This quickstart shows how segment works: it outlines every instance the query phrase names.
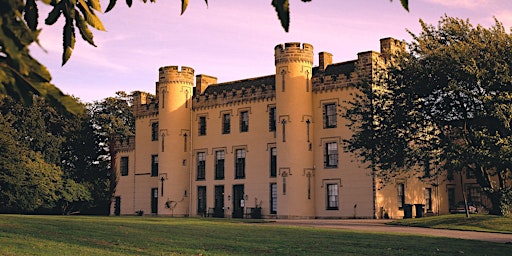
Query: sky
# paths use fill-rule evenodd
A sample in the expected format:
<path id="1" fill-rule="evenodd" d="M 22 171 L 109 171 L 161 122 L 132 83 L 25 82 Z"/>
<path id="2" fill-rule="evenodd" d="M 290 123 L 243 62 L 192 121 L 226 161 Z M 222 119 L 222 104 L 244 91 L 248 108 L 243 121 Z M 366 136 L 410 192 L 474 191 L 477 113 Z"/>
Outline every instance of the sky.
<path id="1" fill-rule="evenodd" d="M 270 0 L 208 0 L 208 7 L 203 0 L 191 0 L 185 13 L 180 16 L 181 0 L 164 0 L 145 4 L 140 0 L 135 0 L 131 8 L 126 7 L 125 1 L 119 1 L 111 12 L 98 14 L 107 31 L 99 31 L 92 29 L 97 47 L 92 46 L 82 40 L 77 31 L 77 42 L 70 60 L 61 67 L 62 43 L 62 20 L 52 26 L 43 25 L 49 9 L 40 1 L 40 42 L 42 46 L 33 45 L 30 49 L 33 56 L 49 69 L 52 76 L 52 82 L 66 94 L 75 96 L 84 102 L 91 102 L 114 96 L 116 91 L 143 91 L 155 94 L 155 83 L 158 79 L 158 68 L 165 66 L 188 66 L 194 69 L 196 75 L 203 74 L 217 77 L 219 83 L 274 74 L 274 47 L 285 42 L 305 42 L 313 45 L 315 55 L 314 66 L 318 66 L 318 53 L 324 51 L 332 53 L 334 63 L 357 59 L 357 53 L 371 50 L 379 51 L 379 39 L 389 37 L 411 42 L 412 38 L 406 30 L 418 34 L 421 30 L 419 19 L 435 26 L 443 15 L 470 20 L 473 25 L 493 26 L 495 16 L 508 29 L 512 27 L 512 0 L 409 0 L 409 13 L 401 5 L 399 0 L 314 0 L 305 3 L 299 0 L 290 0 L 290 26 L 288 34 L 282 28 Z M 108 0 L 101 0 L 103 10 L 108 4 Z"/>

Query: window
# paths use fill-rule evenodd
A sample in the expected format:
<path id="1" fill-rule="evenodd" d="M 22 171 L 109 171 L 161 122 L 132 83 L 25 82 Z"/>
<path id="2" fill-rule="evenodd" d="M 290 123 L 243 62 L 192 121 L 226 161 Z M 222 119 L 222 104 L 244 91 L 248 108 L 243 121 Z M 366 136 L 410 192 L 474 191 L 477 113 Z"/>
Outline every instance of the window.
<path id="1" fill-rule="evenodd" d="M 248 132 L 249 128 L 249 115 L 248 111 L 243 111 L 241 112 L 240 113 L 240 132 Z"/>
<path id="2" fill-rule="evenodd" d="M 337 115 L 336 104 L 334 103 L 330 103 L 328 104 L 324 104 L 323 119 L 324 117 L 324 128 L 336 128 L 337 126 Z"/>
<path id="3" fill-rule="evenodd" d="M 245 161 L 246 151 L 243 149 L 237 149 L 236 152 L 235 172 L 235 179 L 241 179 L 245 178 Z"/>
<path id="4" fill-rule="evenodd" d="M 328 168 L 334 168 L 338 167 L 338 148 L 337 142 L 330 142 L 325 144 L 325 167 Z"/>
<path id="5" fill-rule="evenodd" d="M 203 216 L 206 212 L 206 187 L 204 186 L 198 186 L 197 189 L 197 214 Z"/>
<path id="6" fill-rule="evenodd" d="M 397 183 L 397 187 L 398 203 L 398 208 L 402 210 L 405 204 L 405 184 L 403 183 L 399 183 L 398 185 Z"/>
<path id="7" fill-rule="evenodd" d="M 205 116 L 201 116 L 200 118 L 199 116 L 199 134 L 198 132 L 199 136 L 207 135 L 206 134 L 206 118 Z"/>
<path id="8" fill-rule="evenodd" d="M 456 208 L 455 187 L 454 185 L 448 185 L 447 188 L 448 195 L 448 199 L 449 209 L 452 210 Z"/>
<path id="9" fill-rule="evenodd" d="M 128 175 L 128 171 L 129 167 L 128 168 L 129 162 L 129 158 L 127 157 L 121 157 L 120 162 L 120 172 L 122 176 L 126 176 Z"/>
<path id="10" fill-rule="evenodd" d="M 158 141 L 159 134 L 158 131 L 158 122 L 153 122 L 151 125 L 151 140 L 154 141 Z"/>
<path id="11" fill-rule="evenodd" d="M 152 155 L 151 158 L 151 176 L 158 176 L 158 155 Z"/>
<path id="12" fill-rule="evenodd" d="M 277 212 L 277 184 L 275 183 L 271 183 L 270 186 L 270 213 L 272 214 L 276 214 Z"/>
<path id="13" fill-rule="evenodd" d="M 225 151 L 223 150 L 217 150 L 219 151 L 215 151 L 215 178 L 216 180 L 220 180 L 224 179 L 224 167 L 225 155 Z"/>
<path id="14" fill-rule="evenodd" d="M 426 188 L 425 191 L 425 210 L 428 212 L 432 212 L 432 189 L 430 188 Z"/>
<path id="15" fill-rule="evenodd" d="M 337 210 L 339 209 L 338 202 L 338 184 L 327 184 L 327 210 Z"/>
<path id="16" fill-rule="evenodd" d="M 204 152 L 201 152 L 197 153 L 197 180 L 204 180 L 205 178 L 205 167 L 206 153 Z"/>
<path id="17" fill-rule="evenodd" d="M 481 203 L 481 191 L 479 186 L 477 185 L 469 185 L 467 188 L 467 201 L 475 206 L 479 206 Z"/>
<path id="18" fill-rule="evenodd" d="M 277 151 L 276 147 L 272 147 L 271 149 L 270 147 L 270 177 L 276 177 L 277 171 Z"/>
<path id="19" fill-rule="evenodd" d="M 275 107 L 271 107 L 270 109 L 269 107 L 269 131 L 276 131 L 276 109 Z"/>
<path id="20" fill-rule="evenodd" d="M 228 113 L 224 114 L 223 113 L 222 120 L 222 134 L 229 134 L 230 132 L 230 114 Z"/>

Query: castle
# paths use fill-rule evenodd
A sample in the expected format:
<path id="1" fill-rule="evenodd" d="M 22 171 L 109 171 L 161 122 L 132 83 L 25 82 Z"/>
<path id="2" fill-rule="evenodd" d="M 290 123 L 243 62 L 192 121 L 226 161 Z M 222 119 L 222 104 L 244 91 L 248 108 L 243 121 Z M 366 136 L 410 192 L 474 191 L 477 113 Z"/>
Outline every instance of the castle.
<path id="1" fill-rule="evenodd" d="M 366 75 L 369 79 L 379 63 L 385 63 L 396 47 L 404 47 L 404 43 L 390 37 L 380 40 L 380 52 L 370 51 L 357 53 L 357 59 L 339 63 L 332 63 L 332 53 L 319 52 L 319 66 L 313 67 L 313 46 L 305 43 L 289 43 L 275 46 L 275 74 L 218 84 L 215 77 L 201 74 L 194 76 L 194 69 L 187 67 L 168 66 L 160 68 L 155 96 L 140 91 L 134 94 L 134 112 L 136 119 L 136 133 L 134 137 L 118 143 L 115 163 L 119 178 L 111 213 L 117 215 L 146 214 L 176 216 L 207 216 L 237 218 L 255 217 L 272 218 L 397 218 L 448 213 L 462 195 L 455 190 L 457 185 L 454 181 L 424 180 L 413 177 L 397 177 L 384 186 L 358 160 L 356 156 L 343 150 L 342 141 L 352 134 L 339 114 L 340 108 L 355 90 L 353 85 Z M 474 200 L 481 198 L 479 186 L 466 186 Z"/>

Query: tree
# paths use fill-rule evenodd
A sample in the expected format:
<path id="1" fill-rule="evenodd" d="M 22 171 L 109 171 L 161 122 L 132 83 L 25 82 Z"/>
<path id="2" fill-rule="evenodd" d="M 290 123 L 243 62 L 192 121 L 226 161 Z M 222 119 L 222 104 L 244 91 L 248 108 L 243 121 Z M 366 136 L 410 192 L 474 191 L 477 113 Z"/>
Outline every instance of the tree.
<path id="1" fill-rule="evenodd" d="M 110 206 L 117 184 L 117 177 L 115 167 L 115 159 L 116 155 L 115 144 L 116 140 L 121 139 L 127 139 L 135 134 L 135 119 L 132 109 L 132 96 L 124 92 L 117 92 L 115 97 L 110 97 L 106 98 L 101 101 L 97 101 L 89 105 L 89 109 L 91 117 L 91 121 L 95 138 L 95 144 L 98 145 L 98 149 L 95 169 L 97 170 L 97 176 L 93 197 L 99 199 L 97 205 L 103 214 L 108 214 L 110 210 Z"/>
<path id="2" fill-rule="evenodd" d="M 56 192 L 60 189 L 61 176 L 62 172 L 58 166 L 46 163 L 41 154 L 31 151 L 22 144 L 15 140 L 15 131 L 11 126 L 10 121 L 0 114 L 0 146 L 0 212 L 28 213 L 40 208 L 50 208 L 54 206 L 58 197 Z"/>
<path id="3" fill-rule="evenodd" d="M 7 154 L 13 155 L 12 158 L 0 158 L 0 165 L 4 164 L 4 175 L 2 179 L 11 185 L 1 188 L 8 194 L 17 194 L 15 203 L 10 206 L 11 210 L 17 209 L 23 212 L 43 211 L 49 213 L 60 211 L 67 213 L 71 210 L 82 210 L 88 202 L 93 201 L 90 195 L 91 173 L 94 173 L 93 162 L 96 161 L 94 139 L 92 132 L 92 126 L 87 115 L 83 114 L 73 115 L 66 113 L 60 113 L 39 97 L 34 97 L 30 106 L 25 106 L 9 97 L 3 97 L 0 101 L 0 115 L 6 120 L 5 129 L 1 129 L 1 135 L 13 141 L 12 146 L 4 149 Z M 50 193 L 51 187 L 51 200 L 46 200 L 44 204 L 39 205 L 25 197 L 38 198 L 33 195 Z M 43 178 L 50 174 L 56 176 L 51 179 Z M 35 185 L 29 185 L 30 182 L 43 181 Z M 30 190 L 23 193 L 25 186 Z M 21 204 L 27 201 L 31 204 Z M 57 172 L 51 169 L 58 168 Z"/>
<path id="4" fill-rule="evenodd" d="M 33 94 L 42 97 L 58 109 L 62 109 L 74 114 L 78 113 L 84 109 L 72 97 L 65 95 L 54 85 L 50 83 L 51 77 L 47 69 L 30 55 L 28 47 L 33 43 L 38 43 L 38 19 L 39 15 L 38 4 L 36 0 L 1 0 L 0 5 L 0 94 L 8 95 L 21 102 L 28 105 L 32 102 Z M 44 22 L 48 25 L 54 25 L 61 16 L 65 20 L 63 30 L 63 43 L 62 66 L 68 61 L 72 54 L 76 40 L 76 30 L 84 40 L 95 47 L 93 34 L 91 28 L 99 30 L 106 30 L 95 12 L 101 12 L 100 0 L 40 0 L 45 4 L 53 6 Z M 288 0 L 273 0 L 272 4 L 276 10 L 283 29 L 288 32 L 290 17 Z M 106 13 L 115 7 L 117 0 L 109 0 L 109 4 L 105 10 Z M 181 15 L 185 12 L 188 5 L 188 0 L 181 0 Z M 408 0 L 400 0 L 404 8 L 408 11 Z M 133 0 L 126 0 L 126 4 L 131 7 Z M 312 0 L 301 0 L 306 3 Z M 149 1 L 141 0 L 145 3 Z M 207 5 L 208 0 L 204 0 Z"/>
<path id="5" fill-rule="evenodd" d="M 409 31 L 413 39 L 408 52 L 404 51 L 397 55 L 385 70 L 377 70 L 378 79 L 358 84 L 359 93 L 349 104 L 344 116 L 352 120 L 350 127 L 354 134 L 351 139 L 346 141 L 346 150 L 356 153 L 382 177 L 389 178 L 396 174 L 436 165 L 440 173 L 453 172 L 474 172 L 477 181 L 492 203 L 491 214 L 508 215 L 512 201 L 512 59 L 512 35 L 506 32 L 502 24 L 496 20 L 495 25 L 488 29 L 481 26 L 473 27 L 468 21 L 444 16 L 436 28 L 421 21 L 422 31 L 418 36 Z"/>

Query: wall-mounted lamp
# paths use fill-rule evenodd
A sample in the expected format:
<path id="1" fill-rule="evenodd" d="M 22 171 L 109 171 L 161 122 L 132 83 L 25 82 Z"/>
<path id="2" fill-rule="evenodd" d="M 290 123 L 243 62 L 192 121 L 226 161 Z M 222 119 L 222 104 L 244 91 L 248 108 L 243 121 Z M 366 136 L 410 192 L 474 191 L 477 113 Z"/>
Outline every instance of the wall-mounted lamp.
<path id="1" fill-rule="evenodd" d="M 228 202 L 229 201 L 231 200 L 231 196 L 229 194 L 227 197 Z"/>
<path id="2" fill-rule="evenodd" d="M 248 199 L 248 195 L 246 193 L 245 198 L 246 202 Z"/>
<path id="3" fill-rule="evenodd" d="M 184 193 L 184 197 L 187 197 L 187 190 L 185 190 Z"/>

